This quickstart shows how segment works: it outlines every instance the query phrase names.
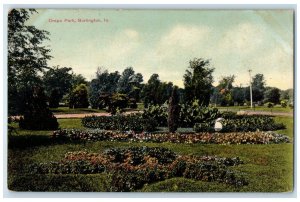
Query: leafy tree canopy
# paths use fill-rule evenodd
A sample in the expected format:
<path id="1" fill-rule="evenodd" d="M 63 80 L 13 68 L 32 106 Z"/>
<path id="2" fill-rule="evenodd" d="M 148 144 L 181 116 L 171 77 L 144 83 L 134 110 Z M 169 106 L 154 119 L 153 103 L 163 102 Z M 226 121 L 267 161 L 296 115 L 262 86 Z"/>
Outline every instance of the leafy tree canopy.
<path id="1" fill-rule="evenodd" d="M 187 102 L 191 102 L 196 99 L 198 99 L 203 105 L 208 106 L 210 98 L 213 88 L 212 84 L 213 82 L 213 78 L 212 73 L 214 72 L 214 68 L 211 67 L 210 62 L 209 60 L 206 60 L 202 58 L 194 58 L 196 59 L 189 61 L 189 66 L 184 75 L 185 97 Z"/>

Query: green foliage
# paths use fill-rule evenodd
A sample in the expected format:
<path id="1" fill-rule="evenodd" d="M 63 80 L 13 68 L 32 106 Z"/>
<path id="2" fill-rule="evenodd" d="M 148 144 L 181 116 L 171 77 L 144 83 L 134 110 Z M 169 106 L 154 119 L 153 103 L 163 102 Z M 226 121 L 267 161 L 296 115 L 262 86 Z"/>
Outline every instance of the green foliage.
<path id="1" fill-rule="evenodd" d="M 168 118 L 167 107 L 164 105 L 151 105 L 147 107 L 149 108 L 145 108 L 142 115 L 145 118 L 152 118 L 157 122 L 158 126 L 162 126 L 163 127 L 167 126 L 167 116 Z"/>
<path id="2" fill-rule="evenodd" d="M 144 104 L 144 105 L 146 108 L 150 106 L 151 105 L 161 105 L 166 102 L 170 98 L 172 91 L 173 87 L 173 83 L 171 82 L 161 82 L 159 79 L 159 75 L 157 74 L 153 74 L 149 79 L 147 83 L 148 84 L 145 84 L 142 90 L 141 94 Z"/>
<path id="3" fill-rule="evenodd" d="M 85 127 L 91 128 L 95 128 L 109 130 L 114 130 L 127 131 L 131 130 L 136 131 L 154 131 L 156 128 L 157 124 L 155 120 L 151 118 L 145 118 L 140 114 L 130 114 L 130 115 L 123 116 L 125 115 L 107 116 L 96 116 L 86 117 L 82 119 L 82 125 Z"/>
<path id="4" fill-rule="evenodd" d="M 50 102 L 54 100 L 57 100 L 54 105 L 50 106 L 53 108 L 62 100 L 63 96 L 71 90 L 72 86 L 72 72 L 72 68 L 68 67 L 63 67 L 55 66 L 57 67 L 50 68 L 43 76 L 43 83 L 45 87 L 46 94 L 49 96 L 50 94 Z M 55 97 L 53 97 L 53 92 L 55 92 Z"/>
<path id="5" fill-rule="evenodd" d="M 191 102 L 196 99 L 200 101 L 203 106 L 208 106 L 209 104 L 210 97 L 212 93 L 212 88 L 213 78 L 212 74 L 214 70 L 215 69 L 210 67 L 210 62 L 211 61 L 200 58 L 199 59 L 195 58 L 195 59 L 190 61 L 189 64 L 189 68 L 184 76 L 185 97 L 185 101 L 187 102 Z"/>
<path id="6" fill-rule="evenodd" d="M 281 100 L 280 103 L 280 105 L 284 108 L 288 107 L 287 106 L 288 100 Z"/>
<path id="7" fill-rule="evenodd" d="M 89 105 L 88 99 L 88 95 L 87 88 L 85 84 L 81 84 L 74 88 L 70 95 L 69 106 L 69 108 L 87 108 Z"/>
<path id="8" fill-rule="evenodd" d="M 270 102 L 268 102 L 264 104 L 269 108 L 273 108 L 274 107 L 274 103 Z"/>
<path id="9" fill-rule="evenodd" d="M 25 96 L 27 99 L 25 104 L 26 108 L 24 114 L 24 116 L 20 118 L 19 124 L 20 128 L 24 129 L 35 130 L 51 130 L 56 129 L 58 128 L 58 124 L 57 120 L 49 109 L 46 103 L 46 97 L 43 91 L 43 89 L 39 88 L 33 88 L 32 90 L 28 91 L 26 96 Z"/>
<path id="10" fill-rule="evenodd" d="M 217 118 L 221 115 L 220 114 L 218 110 L 219 109 L 206 107 L 199 105 L 199 100 L 195 100 L 192 104 L 181 104 L 179 105 L 180 111 L 178 123 L 179 128 L 180 127 L 193 127 L 195 123 L 212 123 Z M 157 106 L 149 106 L 148 108 L 144 109 L 143 116 L 144 117 L 146 118 L 151 117 L 155 120 L 156 120 L 159 126 L 163 127 L 167 126 L 167 122 L 168 116 L 167 107 L 163 106 L 164 105 L 160 106 L 156 105 Z"/>
<path id="11" fill-rule="evenodd" d="M 194 131 L 197 132 L 212 132 L 214 131 L 214 127 L 212 123 L 196 123 L 194 126 Z"/>
<path id="12" fill-rule="evenodd" d="M 101 105 L 100 95 L 103 94 L 111 94 L 116 92 L 117 88 L 118 80 L 119 82 L 120 75 L 118 71 L 110 73 L 106 70 L 103 70 L 99 67 L 96 73 L 96 78 L 91 81 L 89 88 L 89 100 L 91 104 L 92 108 L 103 108 Z"/>
<path id="13" fill-rule="evenodd" d="M 33 9 L 11 9 L 8 14 L 8 37 L 7 41 L 8 45 L 7 49 L 8 53 L 8 59 L 7 63 L 8 67 L 8 113 L 11 115 L 19 115 L 24 113 L 26 97 L 24 97 L 29 90 L 33 87 L 43 85 L 39 74 L 47 69 L 47 61 L 51 58 L 50 54 L 50 49 L 43 45 L 45 40 L 49 40 L 48 35 L 50 33 L 44 30 L 40 30 L 33 26 L 27 26 L 26 23 L 32 14 L 38 12 Z"/>
<path id="14" fill-rule="evenodd" d="M 196 100 L 191 104 L 183 104 L 181 105 L 180 118 L 180 126 L 183 127 L 192 127 L 196 124 L 194 123 L 208 123 L 212 124 L 220 115 L 218 109 L 214 108 L 205 107 L 200 105 L 198 100 Z"/>
<path id="15" fill-rule="evenodd" d="M 264 98 L 264 94 L 266 87 L 264 76 L 263 74 L 256 74 L 253 78 L 251 83 L 252 87 L 252 91 L 253 101 L 255 102 L 262 101 Z M 248 97 L 250 93 L 247 93 L 247 95 Z M 248 100 L 250 100 L 249 98 Z"/>
<path id="16" fill-rule="evenodd" d="M 129 99 L 128 98 L 126 95 L 126 94 L 115 93 L 110 96 L 109 95 L 109 100 L 107 101 L 108 106 L 108 110 L 112 115 L 116 114 L 117 110 L 120 110 L 122 113 L 122 110 L 128 106 Z"/>
<path id="17" fill-rule="evenodd" d="M 139 73 L 135 74 L 135 72 L 132 67 L 128 67 L 123 71 L 121 76 L 119 80 L 118 81 L 117 88 L 117 92 L 120 93 L 124 94 L 128 94 L 132 93 L 132 94 L 136 93 L 138 94 L 140 89 L 140 85 L 143 81 L 143 77 L 142 74 Z M 138 92 L 135 92 L 133 91 L 138 90 Z M 137 99 L 139 98 L 137 97 L 133 97 Z M 137 94 L 136 96 L 138 96 Z"/>
<path id="18" fill-rule="evenodd" d="M 265 92 L 264 96 L 264 100 L 265 104 L 267 102 L 271 102 L 275 104 L 279 104 L 280 100 L 280 91 L 279 89 L 274 87 L 275 88 L 268 88 Z"/>

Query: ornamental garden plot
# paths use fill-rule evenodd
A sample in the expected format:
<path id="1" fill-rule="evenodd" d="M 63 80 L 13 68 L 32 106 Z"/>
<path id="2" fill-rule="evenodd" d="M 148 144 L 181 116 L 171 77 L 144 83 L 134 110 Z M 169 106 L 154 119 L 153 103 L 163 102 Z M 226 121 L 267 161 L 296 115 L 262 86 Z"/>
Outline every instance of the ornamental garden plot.
<path id="1" fill-rule="evenodd" d="M 103 173 L 112 177 L 108 180 L 109 186 L 108 191 L 134 191 L 142 189 L 145 184 L 151 184 L 176 177 L 180 177 L 197 181 L 214 182 L 228 185 L 238 189 L 249 185 L 249 176 L 244 172 L 237 171 L 231 168 L 239 168 L 239 165 L 244 164 L 242 157 L 237 156 L 233 157 L 211 156 L 180 155 L 169 149 L 162 147 L 151 147 L 144 146 L 140 147 L 114 148 L 108 149 L 101 153 L 92 153 L 86 150 L 82 150 L 65 153 L 64 157 L 58 161 L 53 161 L 41 163 L 34 163 L 27 166 L 27 172 L 36 175 L 57 175 L 80 174 L 95 175 Z M 51 141 L 56 142 L 70 141 L 79 144 L 84 144 L 101 141 L 106 142 L 149 143 L 194 144 L 203 145 L 212 144 L 227 145 L 250 144 L 254 145 L 265 144 L 278 144 L 291 143 L 291 138 L 273 131 L 254 131 L 248 126 L 252 124 L 259 129 L 265 129 L 268 122 L 268 129 L 276 129 L 285 128 L 284 124 L 279 124 L 274 121 L 273 117 L 265 116 L 243 116 L 239 117 L 226 115 L 225 119 L 227 126 L 234 123 L 239 127 L 226 127 L 224 131 L 220 132 L 213 132 L 210 128 L 204 132 L 182 133 L 163 133 L 155 132 L 156 126 L 156 120 L 152 119 L 149 125 L 146 118 L 143 119 L 141 113 L 136 115 L 103 117 L 87 117 L 82 119 L 82 124 L 89 129 L 63 129 L 55 131 L 51 134 Z M 146 125 L 149 126 L 152 122 L 152 127 L 143 127 Z M 146 128 L 150 129 L 150 132 L 145 129 Z M 250 131 L 245 132 L 246 128 Z M 245 124 L 245 128 L 241 127 Z"/>

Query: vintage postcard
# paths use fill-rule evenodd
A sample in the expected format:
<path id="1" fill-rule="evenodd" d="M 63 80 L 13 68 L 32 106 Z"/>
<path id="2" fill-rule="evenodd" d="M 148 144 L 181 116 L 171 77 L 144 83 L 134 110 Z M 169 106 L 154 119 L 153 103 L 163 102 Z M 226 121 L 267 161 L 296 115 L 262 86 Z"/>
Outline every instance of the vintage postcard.
<path id="1" fill-rule="evenodd" d="M 285 9 L 247 10 L 194 9 L 190 10 L 170 9 L 19 9 L 9 9 L 7 14 L 8 132 L 8 159 L 7 188 L 12 191 L 55 192 L 273 192 L 293 192 L 294 186 L 294 10 Z"/>

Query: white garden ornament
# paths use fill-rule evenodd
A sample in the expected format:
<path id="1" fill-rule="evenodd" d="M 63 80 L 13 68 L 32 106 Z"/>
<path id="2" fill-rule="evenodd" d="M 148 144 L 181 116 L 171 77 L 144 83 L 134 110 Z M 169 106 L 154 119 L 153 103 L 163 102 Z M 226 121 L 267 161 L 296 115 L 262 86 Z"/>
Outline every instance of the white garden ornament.
<path id="1" fill-rule="evenodd" d="M 221 131 L 223 127 L 222 122 L 224 119 L 225 118 L 220 118 L 216 119 L 214 128 L 216 132 L 217 132 Z"/>

